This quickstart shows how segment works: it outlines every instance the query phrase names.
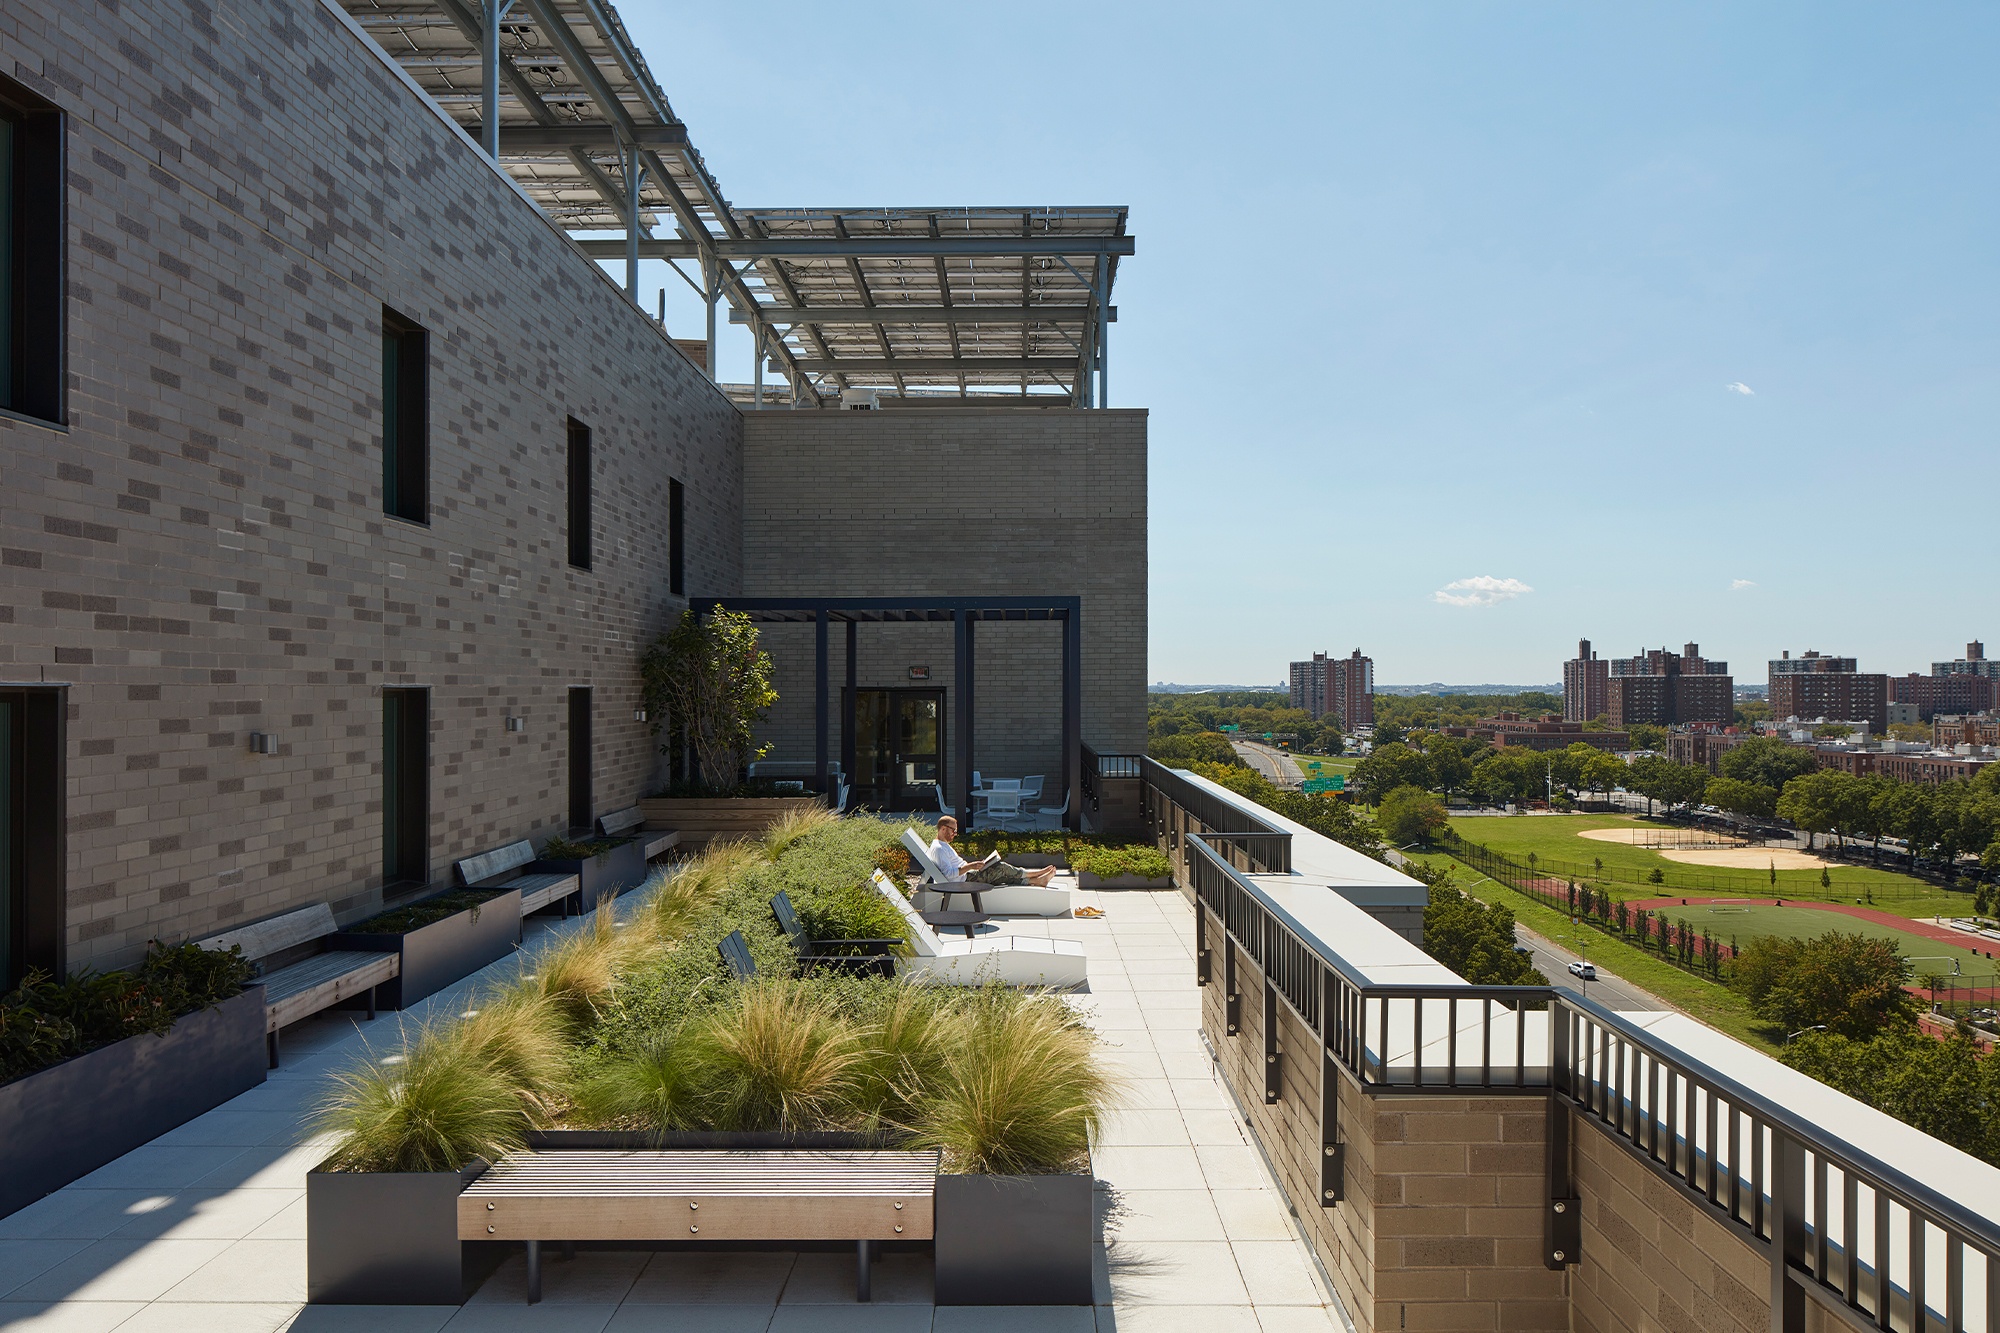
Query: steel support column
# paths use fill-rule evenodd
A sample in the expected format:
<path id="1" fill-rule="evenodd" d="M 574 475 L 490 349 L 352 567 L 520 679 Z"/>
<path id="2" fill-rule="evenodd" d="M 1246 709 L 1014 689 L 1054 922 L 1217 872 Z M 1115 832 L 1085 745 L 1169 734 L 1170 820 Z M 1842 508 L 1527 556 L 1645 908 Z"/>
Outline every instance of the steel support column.
<path id="1" fill-rule="evenodd" d="M 1102 278 L 1098 285 L 1097 338 L 1096 349 L 1098 366 L 1097 407 L 1101 409 L 1108 408 L 1108 325 L 1110 321 L 1109 301 L 1110 281 L 1110 262 L 1108 257 L 1099 261 Z"/>
<path id="2" fill-rule="evenodd" d="M 1079 607 L 1063 615 L 1062 668 L 1062 781 L 1064 785 L 1066 807 L 1063 817 L 1065 827 L 1079 829 L 1081 809 L 1081 640 Z"/>
<path id="3" fill-rule="evenodd" d="M 1579 1262 L 1581 1241 L 1580 1203 L 1571 1176 L 1571 1117 L 1569 1097 L 1572 1067 L 1570 1052 L 1573 1023 L 1571 1013 L 1559 1004 L 1550 1005 L 1550 1092 L 1546 1104 L 1545 1142 L 1546 1204 L 1544 1227 L 1546 1268 L 1558 1271 Z"/>
<path id="4" fill-rule="evenodd" d="M 850 618 L 845 624 L 845 687 L 842 711 L 841 773 L 850 785 L 856 782 L 856 727 L 858 687 L 858 623 Z"/>
<path id="5" fill-rule="evenodd" d="M 704 256 L 703 269 L 704 277 L 706 317 L 706 372 L 712 383 L 718 382 L 717 315 L 717 301 L 723 282 L 721 270 L 725 267 L 723 261 Z"/>
<path id="6" fill-rule="evenodd" d="M 971 823 L 972 711 L 972 613 L 962 608 L 953 612 L 954 634 L 954 673 L 953 728 L 955 733 L 954 760 L 949 789 L 952 794 L 947 801 L 956 809 L 967 828 Z"/>
<path id="7" fill-rule="evenodd" d="M 639 255 L 641 195 L 643 189 L 645 169 L 640 160 L 640 150 L 634 145 L 627 144 L 623 152 L 626 195 L 626 290 L 628 297 L 636 305 L 640 304 L 639 287 Z"/>
<path id="8" fill-rule="evenodd" d="M 483 28 L 481 33 L 482 63 L 482 146 L 489 157 L 497 160 L 499 156 L 499 134 L 500 57 L 499 36 L 500 26 L 513 0 L 486 0 L 482 10 Z"/>
<path id="9" fill-rule="evenodd" d="M 822 608 L 815 615 L 815 772 L 819 790 L 823 793 L 828 792 L 829 734 L 829 645 L 828 640 L 829 612 Z"/>
<path id="10" fill-rule="evenodd" d="M 1771 1230 L 1770 1333 L 1805 1333 L 1806 1294 L 1800 1280 L 1810 1272 L 1807 1245 L 1806 1181 L 1806 1145 L 1774 1124 L 1772 1134 Z M 1927 1329 L 1929 1321 L 1924 1311 L 1924 1269 L 1919 1228 L 1923 1224 L 1913 1216 L 1912 1262 L 1908 1281 L 1913 1329 Z M 1852 1234 L 1853 1218 L 1844 1219 Z"/>

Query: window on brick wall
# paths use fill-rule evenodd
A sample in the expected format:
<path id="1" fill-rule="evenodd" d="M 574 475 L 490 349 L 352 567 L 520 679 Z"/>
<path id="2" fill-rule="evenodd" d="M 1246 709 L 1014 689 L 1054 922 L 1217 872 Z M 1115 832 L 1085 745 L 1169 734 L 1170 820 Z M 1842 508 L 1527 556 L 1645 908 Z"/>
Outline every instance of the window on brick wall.
<path id="1" fill-rule="evenodd" d="M 429 877 L 429 691 L 421 688 L 396 688 L 383 691 L 383 859 L 385 887 L 425 883 Z"/>
<path id="2" fill-rule="evenodd" d="M 385 306 L 382 311 L 383 413 L 383 513 L 416 523 L 428 523 L 428 333 L 423 327 Z"/>
<path id="3" fill-rule="evenodd" d="M 572 829 L 588 829 L 595 819 L 592 785 L 593 750 L 592 738 L 593 690 L 588 687 L 574 687 L 569 690 L 568 742 L 569 790 L 569 821 Z"/>
<path id="4" fill-rule="evenodd" d="M 567 524 L 568 562 L 572 567 L 589 570 L 592 562 L 591 430 L 572 417 L 567 424 Z"/>
<path id="5" fill-rule="evenodd" d="M 61 689 L 0 690 L 0 993 L 15 987 L 31 967 L 58 976 L 64 975 L 66 837 L 64 755 L 67 705 Z"/>
<path id="6" fill-rule="evenodd" d="M 64 118 L 59 109 L 12 80 L 0 76 L 0 409 L 64 425 L 65 349 L 65 255 Z"/>
<path id="7" fill-rule="evenodd" d="M 670 594 L 685 595 L 684 496 L 684 487 L 680 480 L 672 479 L 669 490 L 669 534 Z"/>

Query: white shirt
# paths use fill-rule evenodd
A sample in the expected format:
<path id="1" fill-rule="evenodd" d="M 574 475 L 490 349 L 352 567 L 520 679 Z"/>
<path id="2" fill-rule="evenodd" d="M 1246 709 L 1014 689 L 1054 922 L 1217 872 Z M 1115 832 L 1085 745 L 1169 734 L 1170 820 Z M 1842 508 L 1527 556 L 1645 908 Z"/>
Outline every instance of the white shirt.
<path id="1" fill-rule="evenodd" d="M 930 854 L 933 860 L 947 881 L 962 880 L 965 876 L 965 863 L 950 844 L 940 840 L 933 840 L 930 844 Z"/>

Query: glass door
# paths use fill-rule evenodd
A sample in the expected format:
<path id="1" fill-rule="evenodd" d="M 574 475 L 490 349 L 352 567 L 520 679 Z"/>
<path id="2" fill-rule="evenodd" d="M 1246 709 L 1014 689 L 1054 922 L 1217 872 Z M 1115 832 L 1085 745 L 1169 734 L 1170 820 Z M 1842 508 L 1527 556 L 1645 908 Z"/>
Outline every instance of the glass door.
<path id="1" fill-rule="evenodd" d="M 936 808 L 936 787 L 942 780 L 944 690 L 894 690 L 895 787 L 891 809 L 904 810 Z"/>

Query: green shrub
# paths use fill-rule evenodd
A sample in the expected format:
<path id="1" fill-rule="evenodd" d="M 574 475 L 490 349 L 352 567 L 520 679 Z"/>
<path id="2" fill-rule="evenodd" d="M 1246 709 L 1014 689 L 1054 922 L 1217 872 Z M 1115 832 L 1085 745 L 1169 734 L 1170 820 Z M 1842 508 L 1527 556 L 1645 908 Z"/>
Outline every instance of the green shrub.
<path id="1" fill-rule="evenodd" d="M 945 1171 L 955 1173 L 1025 1174 L 1087 1170 L 1089 1141 L 1111 1092 L 1110 1078 L 1094 1058 L 1095 1037 L 1059 997 L 990 987 L 969 997 L 958 1038 L 947 1049 L 937 1091 L 923 1106 L 917 1141 L 943 1150 Z"/>
<path id="2" fill-rule="evenodd" d="M 562 835 L 554 835 L 547 841 L 540 853 L 540 859 L 554 861 L 579 861 L 606 857 L 626 841 L 622 839 L 598 838 L 574 840 Z"/>
<path id="3" fill-rule="evenodd" d="M 336 1136 L 337 1143 L 327 1163 L 328 1169 L 363 1172 L 423 1172 L 460 1170 L 478 1156 L 492 1160 L 523 1147 L 530 1117 L 518 1087 L 498 1060 L 461 1036 L 455 1024 L 424 1025 L 395 1055 L 336 1074 L 334 1089 L 317 1110 L 316 1131 Z"/>
<path id="4" fill-rule="evenodd" d="M 475 913 L 498 895 L 494 892 L 466 889 L 436 895 L 376 915 L 348 929 L 355 933 L 388 934 L 405 934 L 469 910 Z"/>
<path id="5" fill-rule="evenodd" d="M 76 972 L 59 982 L 40 970 L 31 970 L 15 990 L 0 997 L 0 1083 L 12 1080 L 117 1041 L 144 1033 L 165 1034 L 181 1016 L 218 1003 L 241 991 L 253 971 L 238 949 L 206 951 L 191 943 L 171 946 L 150 943 L 146 956 L 131 972 Z"/>
<path id="6" fill-rule="evenodd" d="M 1129 876 L 1153 880 L 1165 879 L 1171 875 L 1171 867 L 1167 857 L 1153 846 L 1146 844 L 1129 844 L 1124 846 L 1104 847 L 1078 847 L 1071 850 L 1068 858 L 1071 867 L 1079 872 L 1088 872 L 1107 879 Z"/>

